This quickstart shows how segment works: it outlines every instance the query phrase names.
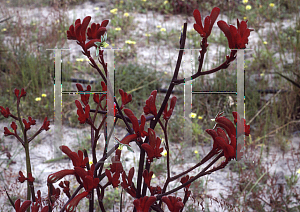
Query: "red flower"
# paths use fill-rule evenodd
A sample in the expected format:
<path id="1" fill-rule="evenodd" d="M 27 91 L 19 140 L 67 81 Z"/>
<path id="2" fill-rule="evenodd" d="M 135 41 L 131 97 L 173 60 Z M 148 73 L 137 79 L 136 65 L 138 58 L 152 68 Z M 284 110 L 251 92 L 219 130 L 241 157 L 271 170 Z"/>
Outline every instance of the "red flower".
<path id="1" fill-rule="evenodd" d="M 88 192 L 84 192 L 76 196 L 67 204 L 66 209 L 67 212 L 75 212 L 76 210 L 76 208 L 81 199 L 83 199 L 83 198 L 88 196 L 89 194 Z"/>
<path id="2" fill-rule="evenodd" d="M 49 183 L 55 183 L 67 175 L 72 175 L 76 174 L 75 170 L 72 169 L 72 170 L 65 169 L 49 175 L 47 181 Z"/>
<path id="3" fill-rule="evenodd" d="M 126 178 L 126 174 L 124 171 L 122 174 L 122 181 L 121 185 L 132 197 L 136 197 L 136 192 L 134 188 L 132 183 L 132 179 L 134 174 L 134 167 L 132 167 L 129 171 L 127 180 Z"/>
<path id="4" fill-rule="evenodd" d="M 224 33 L 228 40 L 229 48 L 232 49 L 244 49 L 246 48 L 245 44 L 248 44 L 248 38 L 250 35 L 250 31 L 253 31 L 253 29 L 248 29 L 247 26 L 247 21 L 241 21 L 241 23 L 240 24 L 238 19 L 237 18 L 237 23 L 238 29 L 232 25 L 229 25 L 225 22 L 221 20 L 217 23 L 219 27 Z"/>
<path id="5" fill-rule="evenodd" d="M 61 151 L 65 153 L 72 161 L 74 167 L 80 167 L 85 168 L 87 163 L 88 163 L 88 157 L 83 158 L 84 156 L 83 152 L 80 150 L 78 150 L 78 155 L 77 153 L 72 151 L 66 146 L 62 145 L 63 146 L 60 146 Z"/>
<path id="6" fill-rule="evenodd" d="M 77 83 L 76 85 L 79 92 L 80 90 L 82 93 L 88 91 L 87 94 L 80 94 L 81 98 L 81 100 L 84 104 L 85 106 L 89 103 L 89 99 L 90 95 L 89 93 L 91 90 L 91 86 L 89 85 L 87 86 L 87 90 L 84 91 L 82 85 Z"/>
<path id="7" fill-rule="evenodd" d="M 160 194 L 161 194 L 162 190 L 160 186 L 152 187 L 151 185 L 149 188 L 151 195 Z"/>
<path id="8" fill-rule="evenodd" d="M 32 203 L 31 210 L 31 212 L 38 212 L 40 207 L 40 204 L 36 203 L 38 202 L 33 202 L 35 203 Z M 41 212 L 48 212 L 49 211 L 49 207 L 47 206 L 46 206 L 42 208 Z"/>
<path id="9" fill-rule="evenodd" d="M 4 127 L 4 134 L 5 136 L 12 135 L 16 135 L 14 133 L 10 132 L 10 129 L 9 131 L 7 127 Z"/>
<path id="10" fill-rule="evenodd" d="M 20 100 L 21 97 L 26 96 L 26 93 L 23 87 L 21 90 L 21 94 L 19 97 L 19 90 L 15 88 L 14 91 L 15 94 L 18 100 Z"/>
<path id="11" fill-rule="evenodd" d="M 29 200 L 24 201 L 22 204 L 22 206 L 20 200 L 21 199 L 19 199 L 15 201 L 15 208 L 16 212 L 26 212 L 27 208 L 29 208 L 29 207 L 31 203 L 31 201 Z"/>
<path id="12" fill-rule="evenodd" d="M 82 24 L 80 19 L 77 19 L 75 22 L 75 27 L 72 25 L 70 26 L 68 31 L 67 32 L 67 38 L 70 40 L 76 40 L 81 43 L 86 41 L 86 30 L 91 19 L 91 18 L 92 17 L 88 16 L 83 19 Z"/>
<path id="13" fill-rule="evenodd" d="M 100 180 L 98 179 L 100 178 L 94 178 L 94 174 L 95 166 L 93 163 L 90 170 L 86 171 L 83 168 L 79 167 L 75 167 L 74 169 L 78 176 L 82 179 L 83 183 L 83 185 L 86 191 L 89 192 L 91 191 L 98 186 Z"/>
<path id="14" fill-rule="evenodd" d="M 63 188 L 63 192 L 70 198 L 71 197 L 70 193 L 70 189 L 69 186 L 70 185 L 69 181 L 61 181 L 59 184 L 60 187 Z"/>
<path id="15" fill-rule="evenodd" d="M 108 20 L 104 20 L 101 24 L 102 25 L 93 23 L 92 24 L 90 28 L 89 27 L 87 33 L 86 30 L 91 19 L 91 18 L 92 17 L 88 16 L 83 19 L 82 24 L 80 19 L 75 20 L 75 25 L 71 25 L 68 30 L 67 33 L 67 38 L 70 40 L 77 40 L 77 43 L 83 48 L 84 52 L 85 55 L 90 56 L 88 49 L 95 45 L 96 48 L 95 42 L 102 42 L 101 37 L 102 36 L 104 35 L 106 31 L 106 27 L 109 21 Z M 86 32 L 87 34 L 87 38 L 91 40 L 87 43 L 85 43 L 86 39 Z"/>
<path id="16" fill-rule="evenodd" d="M 81 103 L 77 100 L 75 100 L 75 103 L 78 109 L 77 108 L 78 119 L 80 122 L 80 124 L 84 124 L 88 119 L 89 118 L 90 106 L 88 105 L 86 105 L 85 109 L 85 113 L 83 110 Z"/>
<path id="17" fill-rule="evenodd" d="M 207 129 L 206 132 L 211 135 L 214 141 L 213 148 L 217 151 L 221 149 L 224 151 L 224 155 L 226 159 L 226 161 L 230 161 L 230 160 L 235 158 L 236 156 L 236 149 L 232 148 L 234 147 L 232 146 L 225 142 L 225 141 L 222 137 L 218 136 L 217 132 L 213 131 L 215 130 Z"/>
<path id="18" fill-rule="evenodd" d="M 184 206 L 184 205 L 180 197 L 176 197 L 178 198 L 171 196 L 167 196 L 169 197 L 164 196 L 163 198 L 162 196 L 162 201 L 166 203 L 168 207 L 168 209 L 172 212 L 179 212 Z"/>
<path id="19" fill-rule="evenodd" d="M 99 94 L 94 93 L 96 94 L 93 95 L 93 99 L 95 103 L 99 104 L 99 102 L 100 100 L 100 106 L 103 111 L 104 109 L 104 107 L 103 109 L 101 105 L 102 99 L 103 101 L 106 96 L 106 94 L 102 94 L 100 98 L 99 100 L 99 98 Z M 101 81 L 102 91 L 105 92 L 107 91 L 107 87 L 104 81 Z"/>
<path id="20" fill-rule="evenodd" d="M 232 112 L 232 113 L 234 117 L 234 122 L 237 126 L 237 128 L 239 131 L 237 133 L 237 137 L 238 137 L 243 134 L 242 132 L 243 130 L 246 136 L 249 136 L 250 132 L 250 125 L 246 125 L 246 120 L 243 118 L 240 119 L 240 117 L 238 113 L 236 112 Z M 245 125 L 243 126 L 242 127 L 242 122 Z M 244 130 L 243 129 L 244 127 Z"/>
<path id="21" fill-rule="evenodd" d="M 161 143 L 161 141 L 159 137 L 156 137 L 154 129 L 148 128 L 149 141 L 149 145 L 148 143 L 145 143 L 141 145 L 143 149 L 147 152 L 147 159 L 149 163 L 152 162 L 153 162 L 153 158 L 156 157 L 158 159 L 162 156 L 161 153 L 163 150 L 163 148 L 159 148 Z"/>
<path id="22" fill-rule="evenodd" d="M 192 179 L 194 177 L 189 177 L 189 175 L 184 176 L 186 177 L 182 177 L 180 182 L 183 184 Z M 185 186 L 186 190 L 187 188 L 188 190 L 191 184 L 187 184 L 189 185 Z"/>
<path id="23" fill-rule="evenodd" d="M 168 103 L 167 103 L 163 112 L 163 118 L 166 120 L 168 120 L 172 114 L 177 100 L 176 96 L 173 96 L 171 100 L 170 107 L 169 111 L 167 111 L 168 105 Z"/>
<path id="24" fill-rule="evenodd" d="M 211 33 L 212 28 L 220 12 L 220 9 L 217 7 L 215 7 L 211 12 L 210 16 L 207 16 L 204 21 L 204 27 L 203 27 L 201 19 L 201 17 L 200 13 L 198 9 L 194 10 L 193 15 L 196 21 L 196 24 L 194 24 L 194 29 L 199 33 L 201 37 L 207 38 Z"/>
<path id="25" fill-rule="evenodd" d="M 6 110 L 4 107 L 0 106 L 1 110 L 1 114 L 6 118 L 8 118 L 11 113 L 10 112 L 9 108 L 7 106 Z"/>
<path id="26" fill-rule="evenodd" d="M 25 181 L 27 178 L 26 179 L 22 171 L 19 171 L 19 175 L 20 175 L 18 178 L 19 182 L 21 183 L 25 182 Z"/>
<path id="27" fill-rule="evenodd" d="M 31 125 L 35 125 L 36 123 L 37 122 L 30 117 L 28 117 L 29 121 L 28 123 L 25 118 L 24 120 L 23 118 L 23 122 L 25 126 L 25 131 L 29 130 L 31 127 Z"/>
<path id="28" fill-rule="evenodd" d="M 144 108 L 144 111 L 145 115 L 148 115 L 149 113 L 154 115 L 155 116 L 157 115 L 157 111 L 155 103 L 157 94 L 157 90 L 153 90 L 155 91 L 152 91 L 150 97 L 146 100 L 146 104 Z"/>
<path id="29" fill-rule="evenodd" d="M 121 96 L 122 100 L 121 110 L 126 104 L 127 104 L 132 101 L 132 95 L 130 94 L 128 94 L 121 89 L 119 89 L 119 92 Z"/>
<path id="30" fill-rule="evenodd" d="M 124 109 L 125 114 L 128 116 L 132 123 L 135 134 L 129 135 L 124 138 L 120 141 L 123 144 L 125 144 L 130 146 L 129 143 L 134 140 L 136 139 L 138 142 L 142 142 L 141 137 L 148 136 L 148 134 L 145 130 L 144 132 L 144 128 L 146 120 L 146 119 L 144 115 L 141 116 L 141 123 L 140 127 L 137 119 L 134 115 L 132 111 L 129 109 Z"/>
<path id="31" fill-rule="evenodd" d="M 137 212 L 149 212 L 149 210 L 152 204 L 156 201 L 156 197 L 152 196 L 149 197 L 147 196 L 137 199 L 135 199 L 133 203 L 135 207 Z"/>
<path id="32" fill-rule="evenodd" d="M 111 158 L 112 164 L 110 164 L 110 171 L 113 173 L 118 172 L 122 173 L 123 171 L 123 167 L 121 161 L 120 162 L 121 151 L 122 150 L 118 149 L 114 152 L 116 153 L 115 156 L 114 156 Z"/>
<path id="33" fill-rule="evenodd" d="M 146 168 L 143 172 L 144 181 L 147 186 L 150 187 L 150 183 L 152 178 L 153 172 L 153 171 L 150 172 L 150 174 Z"/>
<path id="34" fill-rule="evenodd" d="M 109 181 L 113 186 L 114 188 L 119 186 L 120 181 L 119 180 L 120 176 L 120 172 L 115 172 L 113 176 L 111 175 L 111 171 L 107 169 L 106 168 L 105 173 L 108 179 L 108 183 Z"/>
<path id="35" fill-rule="evenodd" d="M 51 121 L 47 121 L 47 117 L 45 117 L 42 128 L 47 131 L 51 128 L 49 128 L 50 122 Z"/>

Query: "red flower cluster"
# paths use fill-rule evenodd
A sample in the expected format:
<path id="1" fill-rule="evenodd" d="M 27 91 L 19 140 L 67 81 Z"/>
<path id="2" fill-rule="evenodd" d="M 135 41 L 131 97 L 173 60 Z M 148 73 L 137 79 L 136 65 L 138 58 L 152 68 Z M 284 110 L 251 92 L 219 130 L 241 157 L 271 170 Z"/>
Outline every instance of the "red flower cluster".
<path id="1" fill-rule="evenodd" d="M 170 119 L 171 116 L 175 107 L 177 99 L 176 96 L 173 96 L 171 99 L 170 108 L 171 109 L 167 110 L 168 106 L 168 103 L 167 103 L 165 108 L 163 112 L 163 118 L 166 120 Z"/>
<path id="2" fill-rule="evenodd" d="M 216 153 L 221 150 L 225 151 L 224 152 L 224 155 L 226 159 L 225 163 L 226 163 L 231 160 L 236 158 L 236 143 L 237 137 L 241 135 L 243 133 L 239 132 L 236 135 L 236 129 L 233 123 L 228 119 L 225 117 L 219 116 L 214 120 L 217 122 L 216 127 L 217 131 L 211 129 L 207 129 L 206 132 L 211 135 L 214 140 L 213 148 L 214 152 L 215 153 Z M 245 120 L 243 118 L 244 122 L 246 131 L 244 131 L 245 135 L 249 136 L 250 130 L 250 126 L 245 124 Z M 237 112 L 233 112 L 233 116 L 235 117 L 235 120 L 239 120 L 236 122 L 240 125 L 241 121 Z M 225 132 L 225 130 L 227 132 L 227 136 Z M 230 138 L 230 143 L 228 138 L 228 137 Z"/>
<path id="3" fill-rule="evenodd" d="M 28 173 L 28 178 L 25 178 L 25 177 L 22 171 L 19 171 L 19 175 L 18 179 L 20 183 L 26 182 L 24 181 L 27 180 L 32 183 L 34 182 L 35 178 L 32 177 L 32 173 Z"/>
<path id="4" fill-rule="evenodd" d="M 144 111 L 145 115 L 151 114 L 155 116 L 157 115 L 157 111 L 155 103 L 157 94 L 157 90 L 153 90 L 155 91 L 152 91 L 150 97 L 146 100 L 146 104 L 144 108 Z"/>
<path id="5" fill-rule="evenodd" d="M 78 154 L 75 152 L 71 151 L 68 147 L 63 145 L 64 146 L 60 146 L 61 151 L 65 153 L 72 161 L 74 167 L 80 167 L 85 168 L 87 163 L 88 163 L 88 159 L 86 156 L 84 159 L 84 155 L 82 151 L 80 150 L 78 150 Z"/>
<path id="6" fill-rule="evenodd" d="M 172 212 L 180 212 L 180 211 L 184 206 L 184 205 L 180 197 L 176 197 L 178 198 L 171 196 L 167 196 L 169 197 L 164 196 L 163 198 L 162 196 L 162 201 L 166 203 L 168 207 L 168 209 Z"/>
<path id="7" fill-rule="evenodd" d="M 247 26 L 247 21 L 241 21 L 241 24 L 237 19 L 237 23 L 238 29 L 232 25 L 228 25 L 227 23 L 222 20 L 221 20 L 216 23 L 219 27 L 224 33 L 228 40 L 230 50 L 231 49 L 244 49 L 247 47 L 244 45 L 248 44 L 248 38 L 250 35 L 250 31 L 253 31 L 253 29 L 248 29 Z M 219 14 L 220 10 L 218 7 L 215 7 L 211 12 L 210 16 L 207 16 L 204 21 L 204 27 L 203 27 L 200 13 L 198 9 L 194 10 L 193 15 L 195 19 L 196 23 L 195 25 L 194 23 L 194 29 L 199 33 L 201 37 L 206 38 L 211 34 L 211 31 L 214 24 Z"/>
<path id="8" fill-rule="evenodd" d="M 217 7 L 215 7 L 211 12 L 210 16 L 207 16 L 204 21 L 204 27 L 203 27 L 201 19 L 201 17 L 200 13 L 198 9 L 194 10 L 193 15 L 196 21 L 196 24 L 194 24 L 194 29 L 199 33 L 201 37 L 206 38 L 211 34 L 212 28 L 220 12 L 220 9 Z"/>
<path id="9" fill-rule="evenodd" d="M 147 152 L 148 157 L 147 159 L 148 163 L 153 162 L 153 158 L 156 157 L 158 159 L 162 156 L 161 153 L 163 150 L 163 148 L 159 148 L 161 143 L 161 141 L 159 137 L 156 137 L 155 131 L 153 129 L 149 128 L 148 127 L 149 144 L 147 143 L 145 143 L 141 145 L 143 149 Z"/>
<path id="10" fill-rule="evenodd" d="M 135 134 L 132 134 L 127 136 L 120 141 L 123 144 L 129 145 L 130 147 L 129 143 L 134 140 L 136 140 L 139 142 L 143 141 L 142 140 L 141 138 L 145 136 L 148 136 L 148 134 L 145 130 L 144 132 L 144 128 L 146 120 L 146 119 L 144 115 L 141 116 L 141 125 L 139 125 L 138 120 L 134 115 L 132 111 L 129 109 L 124 109 L 125 114 L 129 117 L 133 126 L 133 130 L 135 131 Z"/>
<path id="11" fill-rule="evenodd" d="M 122 176 L 122 181 L 121 185 L 125 191 L 126 190 L 132 197 L 136 197 L 136 191 L 132 182 L 132 179 L 134 175 L 134 167 L 133 167 L 129 170 L 128 177 L 126 177 L 126 175 L 125 171 L 123 171 Z"/>
<path id="12" fill-rule="evenodd" d="M 123 167 L 121 162 L 120 160 L 121 154 L 121 150 L 117 149 L 116 151 L 116 155 L 110 160 L 112 160 L 112 164 L 110 166 L 110 170 L 106 169 L 105 172 L 105 173 L 107 177 L 109 182 L 112 183 L 113 187 L 118 187 L 119 183 L 120 183 L 119 179 L 120 175 L 123 171 Z M 114 174 L 113 176 L 111 175 Z"/>
<path id="13" fill-rule="evenodd" d="M 100 24 L 102 25 L 98 24 L 92 23 L 91 27 L 87 28 L 92 17 L 88 16 L 83 19 L 82 24 L 80 19 L 75 20 L 75 25 L 71 25 L 68 30 L 67 33 L 67 38 L 70 40 L 77 40 L 77 43 L 83 48 L 84 52 L 84 54 L 86 54 L 88 49 L 95 45 L 96 48 L 95 42 L 102 42 L 101 40 L 101 36 L 103 36 L 107 30 L 106 29 L 107 24 L 108 26 L 109 20 L 105 20 Z M 86 35 L 88 36 L 87 37 L 90 41 L 88 43 L 84 43 L 86 42 Z"/>
<path id="14" fill-rule="evenodd" d="M 160 186 L 158 186 L 154 187 L 150 185 L 151 180 L 153 175 L 153 174 L 152 170 L 149 174 L 148 170 L 145 169 L 143 173 L 144 181 L 150 191 L 150 192 L 152 196 L 156 194 L 161 194 L 162 190 Z"/>
<path id="15" fill-rule="evenodd" d="M 240 24 L 238 19 L 237 18 L 237 23 L 238 29 L 232 25 L 229 25 L 225 22 L 221 20 L 217 23 L 219 27 L 224 33 L 228 40 L 229 48 L 232 49 L 244 49 L 247 47 L 244 45 L 248 44 L 248 38 L 250 35 L 250 31 L 253 31 L 253 29 L 248 29 L 247 26 L 247 21 L 241 21 L 241 23 Z"/>
<path id="16" fill-rule="evenodd" d="M 143 197 L 142 197 L 138 199 L 135 199 L 133 203 L 137 211 L 138 212 L 149 212 L 149 210 L 152 204 L 156 201 L 156 197 L 152 196 L 149 197 L 147 196 Z"/>

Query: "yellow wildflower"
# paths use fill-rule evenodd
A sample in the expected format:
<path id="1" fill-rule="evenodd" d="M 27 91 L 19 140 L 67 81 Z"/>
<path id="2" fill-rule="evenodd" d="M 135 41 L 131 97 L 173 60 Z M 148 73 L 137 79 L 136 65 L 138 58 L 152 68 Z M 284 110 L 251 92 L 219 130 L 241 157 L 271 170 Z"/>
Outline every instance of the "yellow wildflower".
<path id="1" fill-rule="evenodd" d="M 94 10 L 99 10 L 99 7 L 95 7 Z"/>
<path id="2" fill-rule="evenodd" d="M 146 2 L 146 0 L 141 0 L 144 2 Z"/>
<path id="3" fill-rule="evenodd" d="M 246 10 L 251 10 L 252 8 L 252 6 L 251 5 L 247 5 L 246 8 Z"/>
<path id="4" fill-rule="evenodd" d="M 298 169 L 297 172 L 298 173 L 300 174 L 300 169 Z"/>
<path id="5" fill-rule="evenodd" d="M 167 30 L 165 28 L 161 28 L 160 32 L 161 31 L 163 32 Z"/>
<path id="6" fill-rule="evenodd" d="M 110 13 L 115 14 L 117 14 L 118 9 L 116 8 L 111 10 L 110 9 Z"/>
<path id="7" fill-rule="evenodd" d="M 269 5 L 270 7 L 274 7 L 276 5 L 274 3 L 270 3 Z"/>
<path id="8" fill-rule="evenodd" d="M 89 161 L 89 164 L 92 165 L 93 163 L 93 161 Z"/>
<path id="9" fill-rule="evenodd" d="M 129 15 L 130 14 L 126 12 L 125 14 L 124 12 L 124 17 L 128 17 Z"/>
<path id="10" fill-rule="evenodd" d="M 46 94 L 42 94 L 42 97 L 47 97 L 47 95 Z"/>
<path id="11" fill-rule="evenodd" d="M 245 4 L 248 3 L 248 0 L 243 0 L 244 5 Z"/>
<path id="12" fill-rule="evenodd" d="M 136 42 L 135 41 L 127 40 L 126 39 L 125 43 L 130 44 L 136 44 Z"/>
<path id="13" fill-rule="evenodd" d="M 161 28 L 161 26 L 159 25 L 155 26 L 158 28 Z"/>
<path id="14" fill-rule="evenodd" d="M 156 177 L 154 173 L 152 176 L 152 178 L 155 178 Z"/>
<path id="15" fill-rule="evenodd" d="M 267 41 L 264 41 L 263 44 L 267 44 Z"/>
<path id="16" fill-rule="evenodd" d="M 152 35 L 147 33 L 146 32 L 145 36 L 150 37 Z"/>
<path id="17" fill-rule="evenodd" d="M 198 116 L 198 119 L 202 120 L 204 118 L 202 116 Z"/>
<path id="18" fill-rule="evenodd" d="M 7 30 L 8 29 L 4 28 L 3 27 L 2 32 L 7 31 Z"/>
<path id="19" fill-rule="evenodd" d="M 247 17 L 244 17 L 244 20 L 247 20 Z"/>
<path id="20" fill-rule="evenodd" d="M 198 151 L 196 150 L 193 152 L 196 154 L 198 154 Z"/>
<path id="21" fill-rule="evenodd" d="M 168 4 L 169 2 L 168 1 L 164 1 L 164 5 Z"/>
<path id="22" fill-rule="evenodd" d="M 79 62 L 83 62 L 85 60 L 82 58 L 77 58 L 76 61 Z"/>
<path id="23" fill-rule="evenodd" d="M 120 27 L 116 27 L 115 29 L 116 31 L 120 31 L 122 29 Z"/>
<path id="24" fill-rule="evenodd" d="M 125 1 L 121 0 L 120 3 L 123 4 L 124 2 Z"/>
<path id="25" fill-rule="evenodd" d="M 35 98 L 35 101 L 41 101 L 41 99 L 42 98 L 39 97 Z"/>
<path id="26" fill-rule="evenodd" d="M 167 155 L 167 151 L 165 150 L 163 150 L 162 154 L 165 158 Z"/>
<path id="27" fill-rule="evenodd" d="M 194 118 L 198 115 L 196 113 L 190 113 L 190 118 Z"/>

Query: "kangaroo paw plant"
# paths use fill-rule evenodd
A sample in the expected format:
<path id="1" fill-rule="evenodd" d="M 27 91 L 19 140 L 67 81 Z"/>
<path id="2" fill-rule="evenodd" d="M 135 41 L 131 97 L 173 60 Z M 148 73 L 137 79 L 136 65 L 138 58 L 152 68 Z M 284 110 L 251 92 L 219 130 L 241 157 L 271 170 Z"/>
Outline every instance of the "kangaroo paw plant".
<path id="1" fill-rule="evenodd" d="M 75 103 L 80 124 L 88 124 L 91 128 L 91 149 L 89 153 L 85 150 L 76 152 L 64 145 L 60 147 L 61 151 L 69 157 L 73 164 L 73 168 L 58 171 L 49 175 L 47 181 L 48 190 L 47 201 L 42 201 L 40 190 L 35 193 L 30 160 L 29 143 L 43 130 L 49 130 L 49 122 L 46 117 L 40 129 L 31 137 L 27 137 L 27 132 L 36 122 L 30 115 L 27 120 L 21 118 L 19 105 L 22 97 L 27 96 L 24 89 L 14 91 L 17 101 L 17 115 L 11 114 L 9 108 L 0 107 L 2 115 L 6 118 L 11 117 L 18 122 L 21 130 L 17 131 L 17 124 L 13 121 L 10 126 L 13 131 L 5 127 L 4 136 L 14 136 L 24 147 L 26 158 L 27 177 L 20 170 L 18 179 L 21 184 L 27 181 L 27 200 L 22 201 L 18 199 L 14 203 L 7 192 L 9 199 L 16 212 L 22 212 L 27 211 L 40 212 L 52 211 L 57 205 L 57 201 L 64 192 L 69 199 L 59 211 L 74 212 L 80 201 L 87 197 L 90 212 L 94 211 L 94 203 L 98 204 L 101 210 L 106 211 L 103 201 L 108 187 L 121 188 L 134 199 L 132 203 L 133 210 L 137 212 L 160 211 L 167 207 L 171 212 L 182 211 L 191 195 L 190 185 L 199 178 L 224 168 L 230 160 L 235 160 L 241 147 L 236 145 L 237 137 L 243 135 L 249 136 L 250 127 L 245 120 L 240 118 L 238 113 L 233 112 L 234 123 L 220 113 L 215 118 L 216 124 L 214 128 L 205 130 L 214 141 L 212 150 L 200 161 L 192 167 L 188 167 L 182 173 L 172 176 L 170 169 L 170 147 L 167 132 L 167 127 L 176 105 L 177 98 L 170 95 L 175 86 L 184 83 L 186 79 L 178 79 L 178 74 L 185 46 L 187 27 L 185 22 L 180 41 L 180 49 L 176 66 L 172 79 L 164 99 L 161 103 L 156 102 L 157 90 L 152 91 L 140 114 L 135 114 L 125 106 L 132 101 L 133 96 L 120 88 L 121 103 L 114 98 L 114 124 L 120 121 L 125 123 L 128 133 L 122 138 L 116 138 L 117 142 L 110 150 L 106 142 L 102 155 L 96 155 L 96 148 L 102 131 L 107 136 L 105 121 L 107 117 L 109 100 L 106 91 L 112 91 L 110 80 L 107 76 L 108 69 L 104 57 L 104 53 L 106 44 L 108 19 L 99 24 L 93 23 L 89 26 L 92 17 L 88 16 L 81 20 L 77 19 L 67 32 L 67 39 L 75 40 L 82 49 L 82 53 L 89 59 L 91 65 L 100 75 L 103 94 L 93 94 L 93 100 L 97 105 L 95 109 L 91 109 L 89 104 L 91 88 L 90 84 L 85 91 L 82 85 L 76 84 L 78 90 L 81 94 L 81 102 L 76 99 Z M 211 33 L 214 24 L 220 12 L 219 8 L 215 7 L 202 23 L 200 12 L 196 9 L 193 13 L 196 22 L 193 27 L 199 34 L 202 39 L 199 54 L 199 66 L 197 72 L 189 78 L 195 79 L 201 76 L 210 74 L 229 67 L 230 63 L 236 59 L 237 49 L 245 49 L 251 31 L 247 26 L 247 21 L 237 21 L 237 28 L 221 20 L 216 23 L 224 33 L 228 40 L 229 47 L 232 51 L 226 57 L 225 61 L 216 68 L 202 72 L 203 61 L 208 45 L 207 40 Z M 154 172 L 150 171 L 154 158 L 160 159 L 164 150 L 166 151 L 166 176 L 160 176 L 165 180 L 163 184 L 154 186 L 150 183 Z M 140 151 L 139 155 L 138 166 L 126 170 L 120 161 L 122 153 L 120 146 L 130 147 L 136 144 Z M 71 185 L 77 189 L 71 194 L 69 181 L 63 179 L 68 175 L 73 176 L 77 185 Z M 189 173 L 209 161 L 211 161 L 202 171 L 193 176 Z M 158 137 L 156 132 L 158 126 L 163 130 L 165 142 L 162 146 L 162 138 Z M 104 168 L 104 163 L 113 153 L 112 162 L 108 168 Z M 168 189 L 168 185 L 174 181 L 179 181 L 180 185 L 172 189 Z M 223 156 L 227 159 L 216 167 L 212 166 Z M 90 51 L 92 47 L 96 49 L 96 60 L 92 57 Z M 180 197 L 175 193 L 180 189 L 184 190 L 184 195 Z M 145 129 L 146 122 L 150 122 L 150 127 Z M 100 125 L 96 127 L 96 119 L 100 121 Z M 89 157 L 92 157 L 92 164 L 89 163 Z M 103 70 L 99 67 L 98 62 L 102 66 Z"/>

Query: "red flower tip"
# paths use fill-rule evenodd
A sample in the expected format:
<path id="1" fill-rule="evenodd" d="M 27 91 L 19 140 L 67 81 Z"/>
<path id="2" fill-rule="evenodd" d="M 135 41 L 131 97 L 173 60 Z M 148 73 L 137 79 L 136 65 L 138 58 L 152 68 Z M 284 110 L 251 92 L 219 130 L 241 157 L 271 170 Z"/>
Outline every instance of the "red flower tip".
<path id="1" fill-rule="evenodd" d="M 67 170 L 62 170 L 55 173 L 49 175 L 47 181 L 49 183 L 55 183 L 67 175 L 74 175 L 76 173 L 75 170 L 71 170 L 65 169 Z"/>
<path id="2" fill-rule="evenodd" d="M 110 172 L 107 168 L 105 171 L 105 173 L 108 179 L 108 183 L 109 181 L 113 186 L 114 188 L 119 186 L 120 180 L 119 182 L 120 172 L 118 172 L 114 173 L 113 177 L 111 174 L 111 170 Z"/>
<path id="3" fill-rule="evenodd" d="M 22 171 L 19 171 L 19 174 L 18 181 L 21 183 L 25 182 L 26 179 Z"/>
<path id="4" fill-rule="evenodd" d="M 147 169 L 145 169 L 142 176 L 144 177 L 144 180 L 147 186 L 150 187 L 150 183 L 152 178 L 153 172 L 152 170 L 150 173 L 149 173 Z"/>
<path id="5" fill-rule="evenodd" d="M 157 111 L 155 103 L 157 94 L 157 90 L 153 90 L 155 91 L 152 91 L 150 97 L 146 100 L 146 104 L 144 108 L 144 111 L 145 115 L 148 115 L 149 113 L 154 115 L 155 116 L 157 115 Z"/>
<path id="6" fill-rule="evenodd" d="M 248 37 L 250 36 L 250 32 L 254 30 L 251 29 L 251 30 L 247 28 L 247 23 L 246 21 L 242 21 L 240 24 L 238 20 L 237 19 L 237 23 L 238 29 L 232 25 L 229 25 L 225 22 L 221 20 L 217 23 L 219 27 L 223 32 L 227 38 L 230 50 L 231 49 L 244 49 L 246 48 L 246 44 L 248 44 Z"/>
<path id="7" fill-rule="evenodd" d="M 149 128 L 148 127 L 149 144 L 147 143 L 145 143 L 141 145 L 143 149 L 147 152 L 147 158 L 148 162 L 153 162 L 153 158 L 156 157 L 157 159 L 161 157 L 162 156 L 161 153 L 163 150 L 163 148 L 159 148 L 161 143 L 161 141 L 159 137 L 156 137 L 155 132 L 153 129 Z"/>
<path id="8" fill-rule="evenodd" d="M 84 192 L 76 196 L 67 204 L 66 209 L 67 212 L 75 212 L 76 210 L 76 208 L 81 199 L 83 199 L 83 198 L 88 196 L 89 194 L 88 192 Z"/>
<path id="9" fill-rule="evenodd" d="M 29 208 L 31 203 L 31 201 L 29 200 L 24 201 L 22 204 L 22 206 L 20 200 L 21 199 L 19 199 L 15 201 L 15 208 L 16 212 L 26 212 L 27 208 Z"/>
<path id="10" fill-rule="evenodd" d="M 199 33 L 201 37 L 207 38 L 211 33 L 212 28 L 220 12 L 220 9 L 217 7 L 215 7 L 211 12 L 210 16 L 207 16 L 204 21 L 204 27 L 203 27 L 201 19 L 201 15 L 198 9 L 195 9 L 193 13 L 194 19 L 195 17 L 196 24 L 194 24 L 194 29 Z"/>
<path id="11" fill-rule="evenodd" d="M 50 122 L 51 121 L 47 121 L 47 117 L 45 117 L 42 128 L 43 129 L 47 131 L 51 128 L 49 128 Z"/>
<path id="12" fill-rule="evenodd" d="M 237 126 L 238 131 L 237 133 L 237 137 L 238 137 L 243 134 L 242 132 L 244 131 L 244 134 L 247 136 L 249 136 L 250 132 L 250 125 L 246 125 L 246 120 L 243 118 L 240 119 L 240 117 L 238 113 L 236 112 L 232 112 L 232 113 L 234 117 L 234 122 Z"/>
<path id="13" fill-rule="evenodd" d="M 167 103 L 165 108 L 163 112 L 163 118 L 166 120 L 168 120 L 171 116 L 175 107 L 176 102 L 177 100 L 176 96 L 173 96 L 171 100 L 170 107 L 169 111 L 167 111 L 168 105 L 168 103 Z"/>
<path id="14" fill-rule="evenodd" d="M 194 177 L 191 176 L 190 178 L 189 175 L 184 176 L 186 177 L 182 177 L 180 182 L 183 184 L 187 182 L 188 181 Z M 184 187 L 187 189 L 189 188 L 191 184 L 188 184 L 188 185 Z"/>
<path id="15" fill-rule="evenodd" d="M 4 107 L 0 106 L 1 110 L 1 114 L 6 118 L 8 118 L 11 113 L 10 112 L 9 108 L 7 106 L 6 110 Z"/>
<path id="16" fill-rule="evenodd" d="M 63 146 L 60 146 L 61 151 L 65 153 L 72 161 L 74 167 L 80 167 L 85 168 L 87 163 L 88 163 L 88 157 L 85 157 L 84 159 L 84 155 L 82 151 L 80 150 L 78 150 L 78 155 L 77 153 L 72 151 L 66 146 L 62 145 Z"/>
<path id="17" fill-rule="evenodd" d="M 4 127 L 4 134 L 5 136 L 12 135 L 16 135 L 14 133 L 10 132 L 10 129 L 9 131 L 7 127 Z"/>
<path id="18" fill-rule="evenodd" d="M 122 100 L 121 110 L 126 104 L 127 104 L 132 101 L 132 95 L 130 94 L 128 94 L 121 89 L 119 89 L 119 92 L 121 96 Z"/>
<path id="19" fill-rule="evenodd" d="M 179 212 L 184 206 L 184 205 L 180 197 L 176 197 L 178 198 L 171 196 L 167 196 L 169 197 L 164 196 L 163 198 L 162 196 L 162 201 L 166 203 L 168 207 L 168 209 L 172 212 Z"/>
<path id="20" fill-rule="evenodd" d="M 137 212 L 148 212 L 152 204 L 156 201 L 156 197 L 152 196 L 149 197 L 147 196 L 137 199 L 135 199 L 133 203 L 135 207 Z"/>

